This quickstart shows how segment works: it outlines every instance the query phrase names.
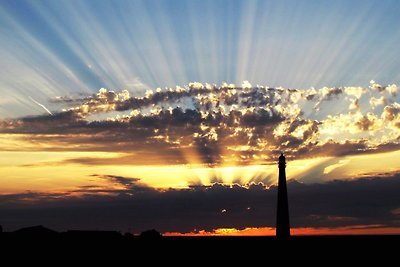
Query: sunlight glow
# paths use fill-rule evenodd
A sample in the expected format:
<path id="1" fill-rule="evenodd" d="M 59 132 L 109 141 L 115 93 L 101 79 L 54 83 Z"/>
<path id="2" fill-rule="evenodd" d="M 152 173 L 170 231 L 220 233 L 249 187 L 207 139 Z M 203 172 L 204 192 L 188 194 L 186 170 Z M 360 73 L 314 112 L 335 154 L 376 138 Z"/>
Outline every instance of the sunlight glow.
<path id="1" fill-rule="evenodd" d="M 371 225 L 356 225 L 340 227 L 324 227 L 314 228 L 310 227 L 304 228 L 291 228 L 291 235 L 296 236 L 323 235 L 396 235 L 400 234 L 400 229 L 397 227 L 389 227 L 382 225 L 376 224 Z M 249 227 L 244 229 L 228 228 L 219 228 L 211 231 L 201 230 L 196 231 L 188 233 L 171 232 L 167 232 L 162 235 L 169 236 L 275 236 L 276 229 L 272 227 L 265 227 L 253 228 Z"/>

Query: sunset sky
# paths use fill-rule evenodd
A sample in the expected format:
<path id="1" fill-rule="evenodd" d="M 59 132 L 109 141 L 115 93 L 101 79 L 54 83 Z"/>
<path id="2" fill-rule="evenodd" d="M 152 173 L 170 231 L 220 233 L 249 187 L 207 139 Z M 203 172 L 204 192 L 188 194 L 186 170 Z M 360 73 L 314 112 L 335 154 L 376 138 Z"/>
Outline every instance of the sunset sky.
<path id="1" fill-rule="evenodd" d="M 97 229 L 136 233 L 152 228 L 171 234 L 224 235 L 274 235 L 278 168 L 277 159 L 281 152 L 286 154 L 290 218 L 293 234 L 365 234 L 400 233 L 400 61 L 399 0 L 354 1 L 150 0 L 143 1 L 37 0 L 0 1 L 0 223 L 6 231 L 41 224 L 56 230 L 77 229 Z"/>

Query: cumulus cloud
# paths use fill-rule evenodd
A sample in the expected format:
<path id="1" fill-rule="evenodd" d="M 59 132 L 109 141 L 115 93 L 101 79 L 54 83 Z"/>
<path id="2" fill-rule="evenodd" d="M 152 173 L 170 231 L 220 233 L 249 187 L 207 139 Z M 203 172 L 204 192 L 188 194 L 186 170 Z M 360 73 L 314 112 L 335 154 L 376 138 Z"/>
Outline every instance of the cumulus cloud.
<path id="1" fill-rule="evenodd" d="M 395 97 L 397 94 L 398 90 L 398 86 L 396 84 L 392 84 L 387 86 L 386 85 L 386 89 L 391 95 Z"/>
<path id="2" fill-rule="evenodd" d="M 366 115 L 362 115 L 364 116 L 359 117 L 359 119 L 355 121 L 355 124 L 360 130 L 365 131 L 375 131 L 377 128 L 377 124 L 378 118 L 372 113 L 370 112 Z"/>
<path id="3" fill-rule="evenodd" d="M 377 91 L 381 93 L 388 92 L 391 96 L 395 97 L 397 95 L 398 87 L 396 84 L 392 84 L 385 86 L 383 86 L 377 83 L 373 80 L 371 80 L 370 83 L 370 88 Z"/>
<path id="4" fill-rule="evenodd" d="M 346 94 L 350 96 L 354 96 L 358 99 L 360 99 L 363 94 L 367 91 L 366 88 L 360 87 L 345 87 L 344 90 Z"/>
<path id="5" fill-rule="evenodd" d="M 43 224 L 56 230 L 79 229 L 92 229 L 94 220 L 96 229 L 103 229 L 140 232 L 151 227 L 163 232 L 191 232 L 197 229 L 212 230 L 218 228 L 275 227 L 276 197 L 277 191 L 275 186 L 267 188 L 262 183 L 244 186 L 215 184 L 207 186 L 195 185 L 187 189 L 166 189 L 161 191 L 141 185 L 140 181 L 126 177 L 107 175 L 94 175 L 98 179 L 109 179 L 111 183 L 121 183 L 123 188 L 96 186 L 83 187 L 62 193 L 51 193 L 31 192 L 0 196 L 0 214 L 4 229 L 13 230 L 28 225 Z M 400 183 L 400 176 L 396 174 L 392 176 L 378 177 L 366 177 L 362 179 L 335 181 L 322 184 L 303 184 L 293 180 L 288 182 L 291 223 L 291 227 L 335 227 L 378 224 L 385 226 L 399 227 L 399 214 L 400 200 L 398 194 Z"/>
<path id="6" fill-rule="evenodd" d="M 250 82 L 246 80 L 246 82 L 245 80 L 242 84 L 242 88 L 247 89 L 253 88 L 252 87 L 252 86 Z"/>
<path id="7" fill-rule="evenodd" d="M 393 103 L 393 104 L 386 106 L 385 107 L 383 111 L 381 116 L 383 120 L 387 123 L 388 128 L 392 129 L 396 135 L 393 135 L 394 138 L 400 139 L 400 104 L 398 103 Z"/>
<path id="8" fill-rule="evenodd" d="M 373 80 L 371 80 L 370 83 L 370 88 L 374 89 L 372 90 L 378 90 L 376 91 L 383 92 L 385 89 L 385 87 L 377 83 Z"/>
<path id="9" fill-rule="evenodd" d="M 343 93 L 343 89 L 341 88 L 333 88 L 323 87 L 320 91 L 321 99 L 325 100 L 329 100 L 333 98 L 332 97 L 339 95 Z"/>
<path id="10" fill-rule="evenodd" d="M 312 88 L 304 90 L 258 86 L 254 87 L 246 80 L 241 86 L 225 83 L 219 86 L 206 83 L 193 82 L 186 86 L 149 90 L 143 95 L 134 95 L 126 90 L 119 92 L 101 88 L 97 94 L 72 97 L 60 97 L 52 100 L 59 104 L 63 103 L 64 109 L 49 116 L 28 117 L 0 122 L 0 133 L 10 134 L 49 149 L 58 150 L 79 150 L 125 152 L 131 151 L 144 156 L 137 159 L 138 164 L 156 164 L 152 159 L 169 164 L 187 164 L 194 158 L 207 165 L 232 164 L 258 164 L 268 162 L 274 154 L 284 150 L 289 156 L 308 157 L 317 154 L 336 155 L 335 147 L 342 153 L 369 153 L 380 149 L 379 144 L 385 144 L 387 150 L 392 144 L 394 150 L 399 141 L 399 104 L 394 96 L 397 91 L 397 85 L 381 86 L 371 81 L 370 87 L 325 87 L 318 89 Z M 362 144 L 363 148 L 353 151 L 344 148 L 350 144 Z M 98 159 L 78 159 L 82 162 L 98 162 Z M 324 151 L 326 147 L 333 148 Z"/>
<path id="11" fill-rule="evenodd" d="M 349 107 L 350 110 L 358 110 L 360 108 L 359 99 L 352 99 L 350 104 Z"/>
<path id="12" fill-rule="evenodd" d="M 374 98 L 376 97 L 372 96 L 369 102 L 372 108 L 374 108 L 378 106 L 386 104 L 386 98 L 383 96 L 378 97 L 380 98 Z"/>
<path id="13" fill-rule="evenodd" d="M 399 119 L 400 109 L 400 104 L 398 103 L 394 103 L 394 104 L 386 106 L 385 106 L 384 110 L 382 114 L 383 119 L 387 120 L 388 121 L 394 121 Z"/>

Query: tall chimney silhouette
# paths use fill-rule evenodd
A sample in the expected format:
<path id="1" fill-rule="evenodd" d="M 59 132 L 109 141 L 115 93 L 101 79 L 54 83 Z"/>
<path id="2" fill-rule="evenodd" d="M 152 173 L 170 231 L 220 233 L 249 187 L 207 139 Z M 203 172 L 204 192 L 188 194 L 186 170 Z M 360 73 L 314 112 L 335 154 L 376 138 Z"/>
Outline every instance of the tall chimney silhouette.
<path id="1" fill-rule="evenodd" d="M 279 158 L 279 171 L 278 190 L 277 213 L 276 230 L 276 234 L 277 238 L 282 239 L 289 238 L 290 236 L 289 212 L 288 205 L 287 187 L 286 182 L 286 171 L 285 173 L 286 164 L 285 157 L 282 152 Z"/>

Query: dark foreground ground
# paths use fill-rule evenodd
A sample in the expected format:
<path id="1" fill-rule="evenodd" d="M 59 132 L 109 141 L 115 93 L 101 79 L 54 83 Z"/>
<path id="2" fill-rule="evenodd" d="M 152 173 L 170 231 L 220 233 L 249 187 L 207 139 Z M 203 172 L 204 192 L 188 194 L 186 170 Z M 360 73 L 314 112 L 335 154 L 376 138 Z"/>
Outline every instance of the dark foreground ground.
<path id="1" fill-rule="evenodd" d="M 45 259 L 47 254 L 59 259 L 70 260 L 75 257 L 80 259 L 84 258 L 98 261 L 104 259 L 122 260 L 126 258 L 144 259 L 149 263 L 159 263 L 159 261 L 175 259 L 192 261 L 190 265 L 216 261 L 224 261 L 236 263 L 264 261 L 280 262 L 287 262 L 296 261 L 304 263 L 316 263 L 326 266 L 341 264 L 345 265 L 350 262 L 356 263 L 379 264 L 397 262 L 400 254 L 400 235 L 340 236 L 294 236 L 287 240 L 279 240 L 274 237 L 168 237 L 153 235 L 141 236 L 123 235 L 117 232 L 85 231 L 72 231 L 60 233 L 51 231 L 13 232 L 0 234 L 0 244 L 3 255 L 16 252 L 20 255 L 33 255 L 36 260 Z M 27 259 L 23 257 L 19 259 Z"/>

